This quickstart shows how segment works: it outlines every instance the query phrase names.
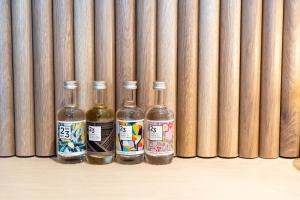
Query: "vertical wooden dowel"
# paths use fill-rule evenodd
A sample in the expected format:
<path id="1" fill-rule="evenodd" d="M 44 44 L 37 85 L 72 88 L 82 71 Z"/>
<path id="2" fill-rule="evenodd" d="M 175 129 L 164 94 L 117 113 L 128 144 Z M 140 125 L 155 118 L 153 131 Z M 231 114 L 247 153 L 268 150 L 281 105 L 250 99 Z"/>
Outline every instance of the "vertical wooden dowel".
<path id="1" fill-rule="evenodd" d="M 35 111 L 35 120 L 36 156 L 51 156 L 55 154 L 55 135 L 53 130 L 55 130 L 54 101 L 54 89 L 53 46 L 52 17 L 52 0 L 46 0 L 42 1 L 36 0 L 32 0 L 33 41 L 34 75 Z"/>
<path id="2" fill-rule="evenodd" d="M 137 60 L 137 79 L 139 83 L 139 88 L 137 96 L 137 103 L 142 109 L 146 111 L 148 107 L 154 104 L 155 94 L 153 88 L 153 83 L 156 79 L 156 0 L 138 0 L 137 3 L 137 18 L 136 16 L 137 22 L 137 48 L 136 52 Z"/>
<path id="3" fill-rule="evenodd" d="M 75 77 L 79 82 L 79 99 L 78 97 L 80 107 L 84 110 L 88 110 L 93 104 L 93 88 L 92 83 L 94 79 L 94 0 L 84 0 L 86 1 L 78 0 L 74 0 L 74 29 L 75 51 Z"/>
<path id="4" fill-rule="evenodd" d="M 54 46 L 54 69 L 55 77 L 55 112 L 64 105 L 64 93 L 63 82 L 66 80 L 74 80 L 74 46 L 73 41 L 74 43 L 73 30 L 73 0 L 53 0 L 53 24 Z"/>
<path id="5" fill-rule="evenodd" d="M 263 3 L 263 16 L 262 49 L 261 83 L 260 123 L 260 147 L 259 156 L 265 158 L 275 158 L 279 156 L 279 146 L 280 112 L 280 102 L 281 80 L 281 70 L 282 36 L 283 12 L 283 0 L 265 0 Z"/>
<path id="6" fill-rule="evenodd" d="M 178 84 L 178 94 L 177 115 L 180 116 L 180 123 L 177 124 L 177 155 L 181 157 L 192 157 L 196 156 L 197 127 L 197 72 L 198 50 L 198 0 L 191 0 L 189 1 L 179 1 L 178 4 Z"/>
<path id="7" fill-rule="evenodd" d="M 13 93 L 13 78 L 12 57 L 12 53 L 11 20 L 11 0 L 2 0 L 0 3 L 0 89 L 1 93 L 0 98 L 0 151 L 0 156 L 13 156 L 15 153 L 14 124 L 14 116 Z"/>
<path id="8" fill-rule="evenodd" d="M 172 109 L 175 115 L 175 122 L 176 120 L 176 110 L 177 88 L 177 4 L 178 6 L 177 0 L 158 0 L 157 3 L 157 57 L 157 80 L 165 81 L 167 85 L 166 104 L 170 109 Z M 174 144 L 175 156 L 176 154 L 176 127 L 174 133 Z"/>
<path id="9" fill-rule="evenodd" d="M 240 68 L 240 40 L 241 0 L 229 0 L 227 1 L 221 1 L 220 33 L 220 62 L 219 85 L 219 149 L 218 154 L 222 157 L 234 157 L 238 156 L 238 132 L 239 110 L 239 90 Z"/>
<path id="10" fill-rule="evenodd" d="M 218 74 L 219 66 L 218 68 L 219 44 L 219 16 L 220 4 L 219 0 L 200 0 L 199 21 L 199 58 L 198 97 L 198 136 L 197 155 L 201 157 L 213 157 L 217 156 L 218 118 Z"/>
<path id="11" fill-rule="evenodd" d="M 251 1 L 243 0 L 242 3 L 241 44 L 241 65 L 240 108 L 239 131 L 239 156 L 246 158 L 254 158 L 258 156 L 259 132 L 259 111 L 260 89 L 261 44 L 262 11 L 262 0 L 255 0 Z"/>
<path id="12" fill-rule="evenodd" d="M 115 22 L 114 1 L 108 0 L 102 0 L 100 1 L 96 0 L 95 3 L 95 74 L 96 80 L 103 80 L 107 82 L 107 103 L 110 107 L 115 109 Z"/>
<path id="13" fill-rule="evenodd" d="M 117 108 L 121 107 L 124 95 L 123 81 L 128 80 L 135 80 L 136 76 L 135 74 L 136 72 L 135 65 L 136 61 L 135 52 L 135 0 L 116 0 L 116 31 L 116 98 Z"/>
<path id="14" fill-rule="evenodd" d="M 280 149 L 280 156 L 287 157 L 299 157 L 300 121 L 300 0 L 285 0 L 284 3 L 284 11 L 283 34 L 283 45 L 282 72 L 281 105 L 281 116 Z"/>
<path id="15" fill-rule="evenodd" d="M 16 150 L 16 156 L 31 156 L 35 155 L 35 145 L 34 122 L 34 106 L 33 83 L 33 69 L 32 46 L 32 30 L 31 1 L 25 0 L 12 0 L 12 22 L 13 44 L 13 57 L 14 79 L 14 104 L 15 128 Z"/>

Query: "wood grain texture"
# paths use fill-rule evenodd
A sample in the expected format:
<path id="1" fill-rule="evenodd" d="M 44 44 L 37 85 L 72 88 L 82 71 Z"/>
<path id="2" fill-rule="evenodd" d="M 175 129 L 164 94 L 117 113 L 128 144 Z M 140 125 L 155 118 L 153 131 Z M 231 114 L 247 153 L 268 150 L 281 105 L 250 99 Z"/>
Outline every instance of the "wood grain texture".
<path id="1" fill-rule="evenodd" d="M 120 108 L 123 102 L 124 94 L 123 82 L 126 80 L 136 80 L 136 71 L 135 67 L 136 61 L 135 50 L 135 4 L 136 4 L 135 0 L 115 0 L 116 12 L 116 96 L 117 108 Z"/>
<path id="2" fill-rule="evenodd" d="M 13 156 L 15 153 L 14 124 L 14 116 L 13 93 L 13 77 L 12 58 L 12 54 L 11 17 L 11 0 L 4 0 L 0 2 L 0 94 L 1 92 L 0 99 L 0 152 L 0 156 Z"/>
<path id="3" fill-rule="evenodd" d="M 99 1 L 95 1 L 95 76 L 96 80 L 103 80 L 107 82 L 107 103 L 111 108 L 115 109 L 115 13 L 114 9 L 115 9 L 114 1 L 108 0 L 103 0 Z"/>
<path id="4" fill-rule="evenodd" d="M 262 0 L 255 0 L 251 1 L 243 0 L 242 3 L 241 44 L 241 56 L 240 101 L 239 135 L 239 157 L 252 158 L 258 157 L 259 131 L 259 113 L 260 91 L 261 44 L 262 13 Z"/>
<path id="5" fill-rule="evenodd" d="M 284 3 L 284 11 L 283 34 L 283 50 L 282 67 L 281 110 L 280 149 L 280 156 L 287 157 L 299 157 L 300 121 L 300 0 L 285 0 Z"/>
<path id="6" fill-rule="evenodd" d="M 189 1 L 179 1 L 178 4 L 178 91 L 177 114 L 180 118 L 181 123 L 177 123 L 177 155 L 181 157 L 192 157 L 196 156 L 197 127 L 197 77 L 198 45 L 198 0 L 191 0 Z"/>
<path id="7" fill-rule="evenodd" d="M 220 62 L 219 85 L 219 137 L 218 154 L 222 157 L 234 157 L 238 156 L 238 131 L 239 109 L 239 96 L 240 62 L 240 31 L 241 9 L 241 0 L 229 0 L 227 1 L 221 1 L 220 14 L 221 12 L 220 23 Z"/>
<path id="8" fill-rule="evenodd" d="M 157 3 L 157 40 L 156 44 L 157 46 L 156 53 L 157 58 L 156 62 L 157 66 L 156 72 L 157 80 L 165 81 L 167 85 L 166 97 L 165 101 L 167 106 L 174 112 L 175 118 L 175 127 L 176 125 L 176 110 L 177 88 L 177 9 L 178 5 L 177 0 L 158 0 Z M 174 129 L 174 155 L 176 155 L 176 126 Z"/>
<path id="9" fill-rule="evenodd" d="M 54 46 L 54 69 L 55 75 L 55 109 L 56 111 L 64 105 L 64 91 L 63 82 L 66 80 L 74 80 L 74 46 L 73 41 L 74 43 L 73 26 L 73 0 L 53 0 L 53 24 Z"/>
<path id="10" fill-rule="evenodd" d="M 261 92 L 260 115 L 260 147 L 259 156 L 265 158 L 275 158 L 279 156 L 279 143 L 280 109 L 281 74 L 281 64 L 282 42 L 283 5 L 283 0 L 267 0 L 263 2 L 263 21 L 262 44 L 262 55 L 261 78 Z"/>
<path id="11" fill-rule="evenodd" d="M 33 84 L 33 68 L 32 45 L 32 28 L 31 1 L 23 0 L 12 0 L 12 16 L 13 48 L 13 57 L 14 79 L 14 105 L 16 152 L 16 156 L 31 156 L 35 155 L 35 145 L 34 122 L 34 107 Z"/>
<path id="12" fill-rule="evenodd" d="M 50 0 L 41 1 L 37 0 L 32 0 L 33 40 L 34 75 L 35 119 L 36 156 L 51 156 L 55 154 L 55 135 L 53 130 L 55 130 L 54 99 L 54 84 L 53 51 L 53 41 L 52 18 L 52 1 Z"/>
<path id="13" fill-rule="evenodd" d="M 219 0 L 200 0 L 199 23 L 199 56 L 198 85 L 198 132 L 197 155 L 203 157 L 213 157 L 217 156 L 218 125 L 218 78 L 219 64 L 218 60 L 219 56 L 219 16 L 220 4 Z"/>
<path id="14" fill-rule="evenodd" d="M 137 0 L 136 10 L 136 14 L 137 38 L 137 48 L 136 52 L 137 62 L 137 79 L 139 83 L 139 88 L 137 96 L 137 103 L 139 107 L 146 111 L 148 108 L 154 104 L 155 92 L 153 88 L 153 83 L 156 79 L 156 0 Z"/>
<path id="15" fill-rule="evenodd" d="M 85 111 L 91 108 L 93 105 L 94 100 L 93 85 L 92 83 L 94 79 L 94 0 L 84 0 L 86 1 L 78 0 L 74 0 L 74 29 L 75 51 L 75 77 L 79 82 L 79 93 L 78 97 L 80 107 Z"/>

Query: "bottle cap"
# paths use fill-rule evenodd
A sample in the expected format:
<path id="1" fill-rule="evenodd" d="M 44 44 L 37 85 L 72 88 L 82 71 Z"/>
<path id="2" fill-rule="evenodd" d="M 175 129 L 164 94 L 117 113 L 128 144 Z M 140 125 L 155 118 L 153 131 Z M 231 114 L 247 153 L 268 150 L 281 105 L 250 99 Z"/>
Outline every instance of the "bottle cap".
<path id="1" fill-rule="evenodd" d="M 125 81 L 124 84 L 124 88 L 127 89 L 137 89 L 137 81 Z"/>
<path id="2" fill-rule="evenodd" d="M 78 81 L 70 80 L 66 81 L 64 81 L 64 88 L 67 89 L 76 89 L 78 86 Z"/>
<path id="3" fill-rule="evenodd" d="M 106 89 L 107 87 L 107 85 L 105 81 L 94 81 L 93 83 L 93 87 L 96 89 Z"/>
<path id="4" fill-rule="evenodd" d="M 162 90 L 166 89 L 166 83 L 162 81 L 157 81 L 153 82 L 153 88 L 156 89 Z"/>

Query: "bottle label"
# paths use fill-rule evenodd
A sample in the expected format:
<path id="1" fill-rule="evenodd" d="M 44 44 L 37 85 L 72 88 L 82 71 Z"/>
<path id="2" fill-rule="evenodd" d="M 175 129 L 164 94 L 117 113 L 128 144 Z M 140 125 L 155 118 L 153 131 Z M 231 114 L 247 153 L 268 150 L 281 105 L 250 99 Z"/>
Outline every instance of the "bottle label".
<path id="1" fill-rule="evenodd" d="M 105 123 L 97 122 L 87 121 L 86 125 L 87 127 L 87 136 L 88 140 L 87 145 L 87 151 L 93 153 L 98 153 L 100 152 L 113 154 L 114 152 L 114 139 L 115 131 L 114 127 L 115 123 L 114 121 L 106 122 Z"/>
<path id="2" fill-rule="evenodd" d="M 155 156 L 162 155 L 169 155 L 174 153 L 173 145 L 174 129 L 174 120 L 167 120 L 161 121 L 147 120 L 146 142 L 146 146 L 145 150 L 147 154 Z"/>
<path id="3" fill-rule="evenodd" d="M 83 121 L 57 121 L 57 153 L 58 155 L 67 156 L 76 156 L 80 155 L 85 154 L 86 150 L 86 146 L 85 125 L 85 120 L 81 120 Z"/>
<path id="4" fill-rule="evenodd" d="M 132 120 L 128 121 L 122 120 L 117 120 L 116 123 L 116 153 L 122 155 L 140 155 L 144 153 L 144 143 L 143 132 L 144 120 Z"/>

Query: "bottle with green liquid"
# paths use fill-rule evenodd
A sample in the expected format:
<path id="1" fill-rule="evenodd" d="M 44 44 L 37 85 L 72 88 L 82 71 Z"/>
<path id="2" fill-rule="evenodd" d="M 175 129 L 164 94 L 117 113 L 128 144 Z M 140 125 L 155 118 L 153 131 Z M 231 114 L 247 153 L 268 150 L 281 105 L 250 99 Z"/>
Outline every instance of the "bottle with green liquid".
<path id="1" fill-rule="evenodd" d="M 65 96 L 64 107 L 59 110 L 57 114 L 57 147 L 57 157 L 59 162 L 66 163 L 76 163 L 84 161 L 86 152 L 86 146 L 85 123 L 85 113 L 78 107 L 77 100 L 77 95 L 78 81 L 65 81 L 64 84 L 65 92 Z"/>
<path id="2" fill-rule="evenodd" d="M 105 81 L 94 81 L 93 84 L 95 96 L 95 105 L 91 109 L 87 111 L 86 116 L 87 141 L 87 161 L 92 164 L 107 164 L 113 161 L 115 146 L 115 114 L 113 110 L 107 106 L 106 101 L 106 95 L 107 85 Z"/>
<path id="3" fill-rule="evenodd" d="M 137 81 L 124 81 L 124 88 L 126 91 L 125 96 L 125 100 L 123 104 L 123 107 L 118 110 L 116 114 L 116 158 L 117 162 L 124 164 L 137 164 L 143 162 L 144 158 L 144 113 L 141 108 L 136 106 L 136 97 Z"/>

